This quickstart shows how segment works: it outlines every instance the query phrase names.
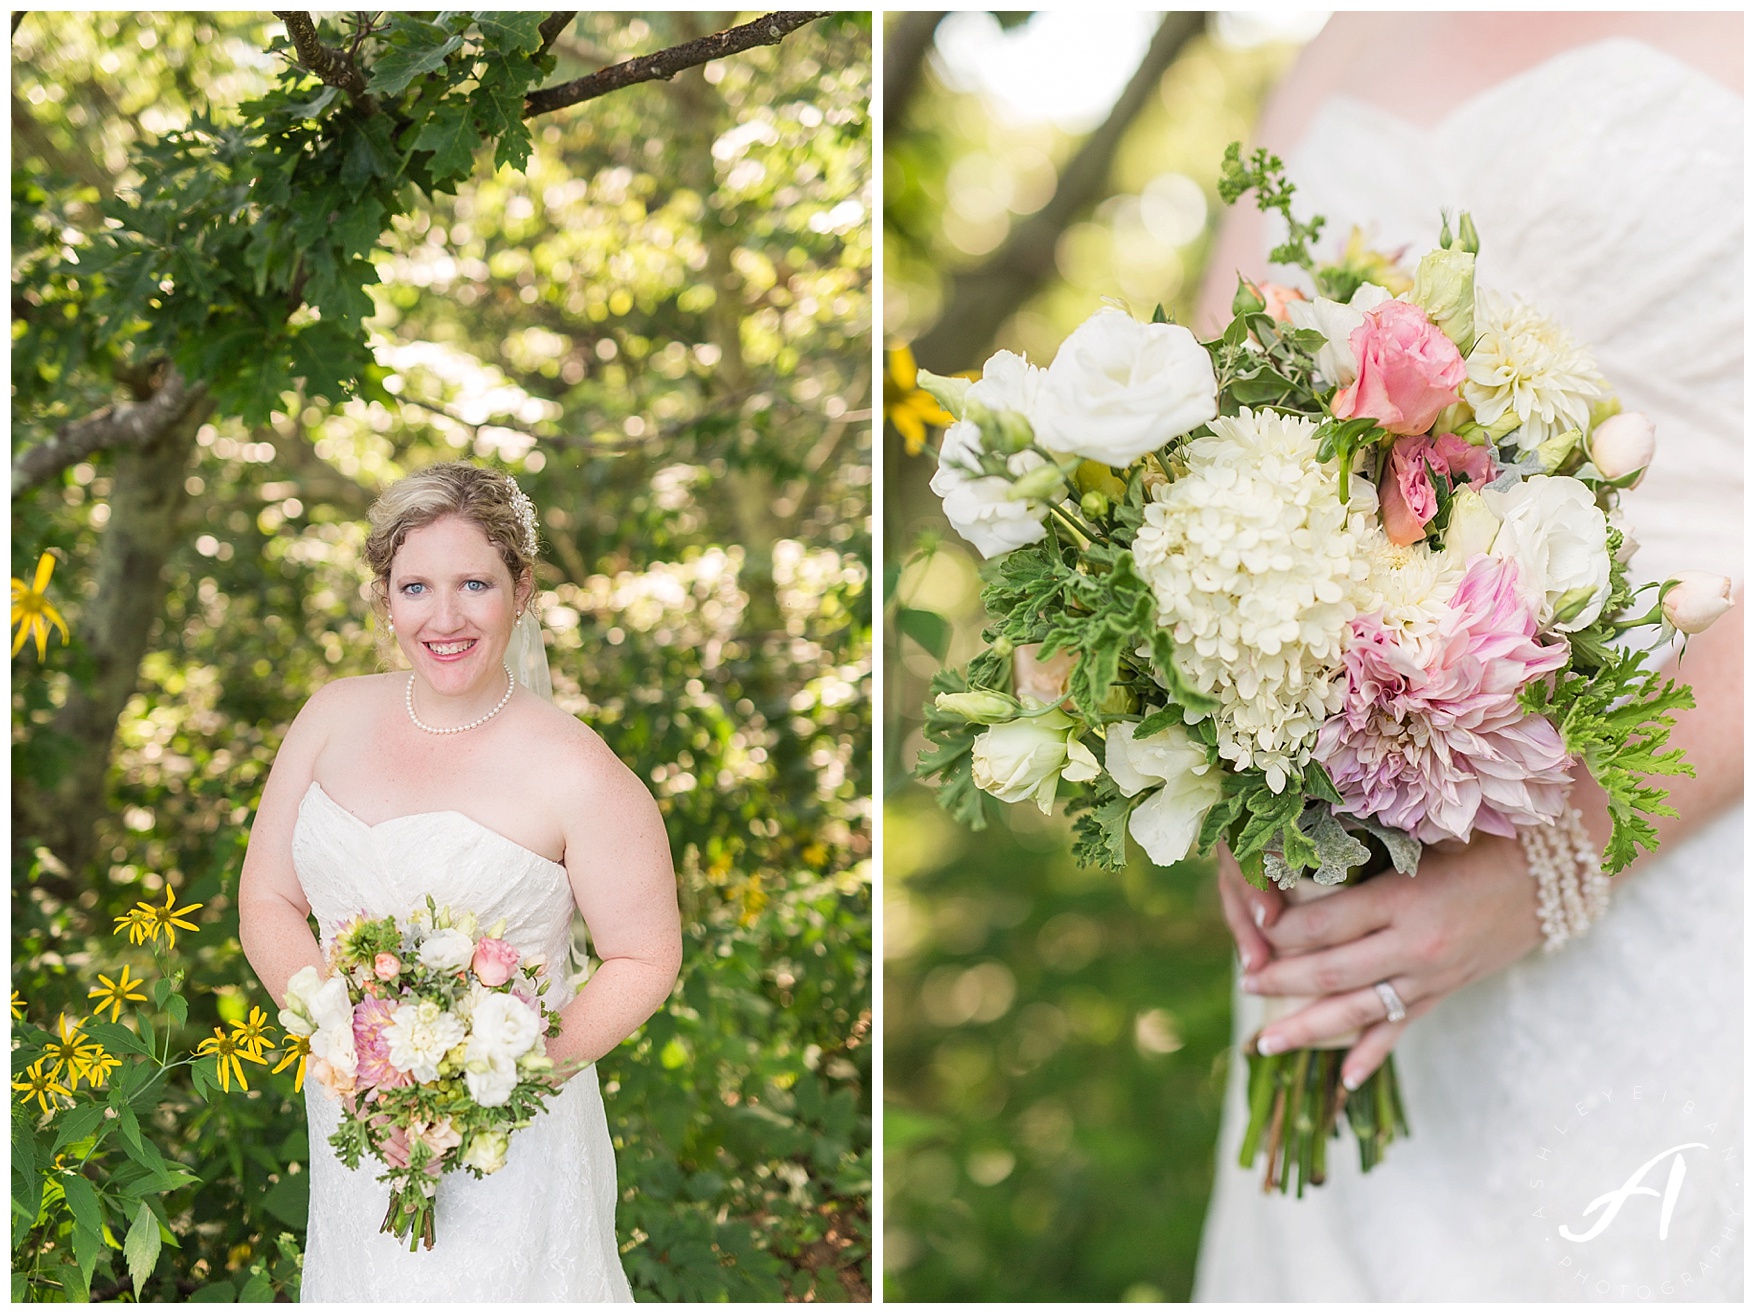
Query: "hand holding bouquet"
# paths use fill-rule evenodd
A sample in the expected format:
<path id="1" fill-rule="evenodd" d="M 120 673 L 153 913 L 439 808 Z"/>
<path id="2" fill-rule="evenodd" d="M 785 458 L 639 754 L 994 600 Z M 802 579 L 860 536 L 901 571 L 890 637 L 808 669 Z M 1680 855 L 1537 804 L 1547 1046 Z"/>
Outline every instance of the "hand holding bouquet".
<path id="1" fill-rule="evenodd" d="M 1277 159 L 1228 151 L 1220 192 L 1284 213 L 1290 237 L 1270 258 L 1305 270 L 1309 290 L 1240 280 L 1229 327 L 1208 343 L 1180 326 L 1106 308 L 1071 333 L 1046 371 L 1000 351 L 975 381 L 918 376 L 952 415 L 933 482 L 950 523 L 988 558 L 986 649 L 965 668 L 936 676 L 919 774 L 940 778 L 940 803 L 973 826 L 985 825 L 988 797 L 1050 809 L 1066 796 L 1081 863 L 1119 869 L 1130 836 L 1160 865 L 1225 844 L 1253 883 L 1311 895 L 1391 869 L 1412 877 L 1426 843 L 1520 833 L 1569 864 L 1578 828 L 1566 801 L 1575 769 L 1588 770 L 1606 791 L 1613 831 L 1605 854 L 1542 903 L 1550 947 L 1579 930 L 1606 897 L 1607 877 L 1657 842 L 1649 817 L 1670 813 L 1650 776 L 1692 771 L 1664 741 L 1691 692 L 1648 671 L 1629 631 L 1698 632 L 1728 606 L 1728 580 L 1692 572 L 1636 590 L 1625 568 L 1635 546 L 1618 523 L 1619 494 L 1637 484 L 1656 447 L 1651 422 L 1621 409 L 1585 348 L 1532 306 L 1474 286 L 1479 239 L 1467 214 L 1408 272 L 1355 237 L 1339 261 L 1321 264 L 1309 252 L 1323 221 L 1299 222 Z M 1344 1108 L 1368 1169 L 1404 1126 L 1392 1064 L 1347 1092 L 1333 1049 L 1252 1054 L 1246 1164 L 1265 1148 L 1270 1186 L 1323 1181 L 1325 1143 Z M 1377 987 L 1392 1018 L 1401 1001 Z"/>
<path id="2" fill-rule="evenodd" d="M 434 1199 L 439 1175 L 462 1168 L 480 1178 L 504 1166 L 511 1134 L 543 1110 L 557 1083 L 555 1064 L 546 1056 L 545 1037 L 559 1034 L 560 1017 L 541 1002 L 549 986 L 544 962 L 526 957 L 503 939 L 503 921 L 480 935 L 476 915 L 435 907 L 432 898 L 407 919 L 355 917 L 332 940 L 327 978 L 308 966 L 290 978 L 279 1022 L 291 1033 L 308 1038 L 311 1075 L 342 1103 L 341 1125 L 330 1139 L 343 1163 L 354 1169 L 368 1153 L 386 1166 L 391 1195 L 382 1230 L 431 1249 L 434 1243 Z"/>

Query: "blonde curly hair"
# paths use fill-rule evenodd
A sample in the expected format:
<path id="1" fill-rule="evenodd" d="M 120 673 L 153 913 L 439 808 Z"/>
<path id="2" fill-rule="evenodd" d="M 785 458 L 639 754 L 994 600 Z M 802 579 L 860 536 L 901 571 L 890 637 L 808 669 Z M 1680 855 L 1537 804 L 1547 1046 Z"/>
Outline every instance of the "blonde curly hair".
<path id="1" fill-rule="evenodd" d="M 374 602 L 382 620 L 387 616 L 389 577 L 392 561 L 408 534 L 448 516 L 458 516 L 480 529 L 505 563 L 515 584 L 533 569 L 539 551 L 534 505 L 509 475 L 463 462 L 444 462 L 411 473 L 386 489 L 367 513 L 371 531 L 365 546 L 365 558 L 373 573 Z"/>

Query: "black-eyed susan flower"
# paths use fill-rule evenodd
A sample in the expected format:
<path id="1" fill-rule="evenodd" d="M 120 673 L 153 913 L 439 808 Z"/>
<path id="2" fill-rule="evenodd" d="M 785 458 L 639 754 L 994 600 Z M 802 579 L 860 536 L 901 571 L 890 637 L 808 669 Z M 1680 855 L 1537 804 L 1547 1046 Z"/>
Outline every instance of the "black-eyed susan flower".
<path id="1" fill-rule="evenodd" d="M 141 902 L 137 907 L 142 910 L 147 921 L 147 936 L 156 942 L 160 932 L 164 932 L 167 949 L 175 949 L 175 930 L 179 928 L 192 932 L 199 929 L 194 923 L 183 919 L 202 908 L 205 904 L 194 904 L 179 908 L 175 906 L 175 893 L 167 884 L 165 901 L 162 906 Z"/>
<path id="2" fill-rule="evenodd" d="M 295 1092 L 301 1090 L 310 1051 L 309 1038 L 288 1032 L 285 1038 L 283 1055 L 277 1065 L 272 1069 L 272 1073 L 277 1074 L 296 1062 L 295 1077 Z"/>
<path id="3" fill-rule="evenodd" d="M 933 397 L 918 386 L 918 373 L 915 361 L 907 346 L 890 349 L 884 383 L 884 415 L 904 439 L 906 453 L 917 456 L 924 446 L 927 426 L 944 427 L 954 423 L 954 417 L 945 411 Z"/>
<path id="4" fill-rule="evenodd" d="M 93 1088 L 105 1085 L 112 1072 L 121 1066 L 122 1060 L 104 1050 L 100 1044 L 86 1057 L 86 1081 Z"/>
<path id="5" fill-rule="evenodd" d="M 145 1002 L 148 997 L 137 989 L 144 982 L 130 979 L 130 967 L 124 965 L 118 978 L 114 980 L 103 974 L 97 974 L 100 985 L 92 987 L 87 994 L 98 1001 L 93 1015 L 99 1018 L 107 1007 L 111 1012 L 111 1022 L 118 1022 L 120 1009 L 123 1003 L 130 1001 Z"/>
<path id="6" fill-rule="evenodd" d="M 11 624 L 18 627 L 11 650 L 16 657 L 28 637 L 34 637 L 39 659 L 46 657 L 48 630 L 52 623 L 59 631 L 64 643 L 69 642 L 70 634 L 67 625 L 57 610 L 47 599 L 47 589 L 56 561 L 52 552 L 45 551 L 38 561 L 33 584 L 27 586 L 21 578 L 13 577 L 11 581 Z"/>
<path id="7" fill-rule="evenodd" d="M 66 1073 L 66 1084 L 71 1089 L 76 1089 L 78 1081 L 87 1077 L 90 1059 L 97 1053 L 101 1053 L 101 1046 L 84 1035 L 79 1023 L 71 1023 L 64 1014 L 58 1021 L 58 1036 L 50 1040 L 45 1047 L 43 1061 L 50 1063 L 50 1076 L 58 1081 Z"/>
<path id="8" fill-rule="evenodd" d="M 39 1103 L 44 1114 L 51 1112 L 62 1098 L 71 1099 L 71 1092 L 56 1080 L 53 1072 L 45 1071 L 46 1059 L 39 1059 L 26 1069 L 23 1077 L 12 1082 L 12 1089 L 23 1092 L 20 1098 L 21 1103 L 28 1104 L 34 1097 Z"/>
<path id="9" fill-rule="evenodd" d="M 258 1007 L 252 1007 L 247 1020 L 232 1023 L 232 1039 L 242 1047 L 251 1051 L 260 1060 L 263 1056 L 263 1051 L 275 1043 L 268 1027 L 266 1014 Z"/>
<path id="10" fill-rule="evenodd" d="M 198 1055 L 217 1057 L 217 1074 L 223 1091 L 228 1092 L 234 1075 L 241 1089 L 249 1090 L 241 1060 L 245 1060 L 266 1066 L 266 1059 L 239 1043 L 235 1037 L 227 1036 L 221 1027 L 214 1027 L 214 1036 L 200 1042 L 195 1051 Z"/>
<path id="11" fill-rule="evenodd" d="M 150 928 L 152 919 L 149 905 L 140 903 L 123 915 L 115 918 L 116 926 L 113 934 L 119 935 L 127 931 L 131 943 L 137 945 L 145 943 L 152 936 Z"/>

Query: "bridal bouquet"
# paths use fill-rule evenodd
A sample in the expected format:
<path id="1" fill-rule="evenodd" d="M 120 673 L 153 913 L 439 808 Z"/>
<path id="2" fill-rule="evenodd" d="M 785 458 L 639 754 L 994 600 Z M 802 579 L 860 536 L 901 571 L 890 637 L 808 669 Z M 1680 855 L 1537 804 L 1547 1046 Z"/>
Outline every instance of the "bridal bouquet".
<path id="1" fill-rule="evenodd" d="M 1298 222 L 1278 159 L 1228 150 L 1220 191 L 1229 203 L 1253 189 L 1262 208 L 1283 211 L 1291 236 L 1270 258 L 1306 271 L 1313 293 L 1241 279 L 1225 332 L 1205 343 L 1183 326 L 1105 308 L 1072 332 L 1046 370 L 1006 351 L 991 357 L 978 380 L 918 376 L 951 415 L 932 484 L 953 527 L 992 562 L 985 572 L 986 648 L 966 668 L 937 674 L 919 775 L 940 779 L 940 803 L 969 825 L 985 825 L 986 796 L 1050 811 L 1058 795 L 1075 821 L 1077 860 L 1119 869 L 1130 837 L 1159 865 L 1226 845 L 1250 881 L 1300 898 L 1393 869 L 1413 877 L 1424 844 L 1552 826 L 1565 810 L 1571 770 L 1580 762 L 1606 790 L 1614 829 L 1600 871 L 1613 874 L 1657 841 L 1649 817 L 1672 812 L 1648 776 L 1690 772 L 1664 741 L 1690 690 L 1658 678 L 1624 637 L 1638 626 L 1696 633 L 1729 606 L 1729 580 L 1695 573 L 1634 590 L 1625 569 L 1636 544 L 1618 523 L 1617 498 L 1638 482 L 1654 451 L 1651 422 L 1621 411 L 1588 352 L 1561 326 L 1518 298 L 1475 287 L 1476 231 L 1467 213 L 1409 273 L 1355 237 L 1339 262 L 1319 263 L 1309 251 L 1323 221 Z M 1341 1088 L 1339 1049 L 1252 1054 L 1245 1165 L 1266 1149 L 1268 1185 L 1323 1181 L 1326 1143 L 1344 1108 L 1368 1170 L 1405 1125 L 1391 1063 L 1350 1093 Z M 1606 896 L 1605 875 L 1584 880 L 1586 902 Z"/>
<path id="2" fill-rule="evenodd" d="M 434 1199 L 439 1175 L 463 1168 L 480 1178 L 504 1166 L 510 1135 L 544 1109 L 553 1091 L 554 1062 L 545 1055 L 545 1037 L 559 1034 L 560 1017 L 541 1002 L 548 986 L 545 964 L 503 941 L 503 920 L 480 935 L 476 915 L 436 907 L 429 896 L 427 906 L 405 919 L 355 917 L 333 937 L 327 979 L 306 966 L 290 979 L 279 1023 L 307 1041 L 311 1075 L 343 1103 L 341 1123 L 330 1142 L 349 1169 L 368 1153 L 386 1166 L 391 1195 L 382 1230 L 431 1249 L 434 1243 Z M 397 1132 L 406 1144 L 406 1163 L 398 1168 L 384 1153 Z"/>

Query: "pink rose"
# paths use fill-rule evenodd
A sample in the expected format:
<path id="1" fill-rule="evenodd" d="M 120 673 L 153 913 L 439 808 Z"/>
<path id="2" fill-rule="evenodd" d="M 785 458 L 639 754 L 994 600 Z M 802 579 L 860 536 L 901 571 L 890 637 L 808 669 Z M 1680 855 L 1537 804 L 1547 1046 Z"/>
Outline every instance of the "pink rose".
<path id="1" fill-rule="evenodd" d="M 421 1140 L 433 1151 L 433 1159 L 427 1164 L 426 1172 L 436 1176 L 442 1171 L 442 1162 L 447 1152 L 461 1144 L 462 1136 L 448 1117 L 442 1117 L 431 1124 L 415 1118 L 409 1125 L 405 1134 L 410 1141 Z"/>
<path id="2" fill-rule="evenodd" d="M 1455 344 L 1414 304 L 1391 300 L 1366 312 L 1364 323 L 1347 339 L 1356 359 L 1357 379 L 1336 393 L 1330 409 L 1337 419 L 1371 416 L 1393 435 L 1413 435 L 1428 432 L 1442 410 L 1457 401 L 1467 368 Z"/>
<path id="3" fill-rule="evenodd" d="M 1427 469 L 1449 478 L 1453 486 L 1465 479 L 1477 490 L 1496 476 L 1489 448 L 1475 446 L 1451 433 L 1436 438 L 1420 435 L 1401 437 L 1395 441 L 1383 470 L 1379 491 L 1383 525 L 1390 542 L 1403 546 L 1419 541 L 1425 535 L 1425 526 L 1437 512 L 1437 498 Z"/>
<path id="4" fill-rule="evenodd" d="M 391 981 L 400 973 L 402 965 L 399 959 L 393 953 L 383 952 L 376 955 L 373 964 L 373 970 L 378 979 L 384 981 Z"/>
<path id="5" fill-rule="evenodd" d="M 519 952 L 506 941 L 492 937 L 482 939 L 476 946 L 471 966 L 477 977 L 483 985 L 492 988 L 505 984 L 511 977 L 520 959 Z"/>
<path id="6" fill-rule="evenodd" d="M 1264 301 L 1264 313 L 1277 322 L 1284 323 L 1291 321 L 1289 306 L 1294 302 L 1302 302 L 1308 300 L 1298 288 L 1263 281 L 1255 289 Z"/>
<path id="7" fill-rule="evenodd" d="M 371 1087 L 396 1087 L 410 1084 L 414 1078 L 407 1072 L 398 1069 L 389 1062 L 389 1045 L 383 1034 L 396 1010 L 395 1006 L 382 999 L 368 998 L 356 1005 L 353 1014 L 354 1045 L 358 1061 L 357 1073 L 359 1083 Z"/>

